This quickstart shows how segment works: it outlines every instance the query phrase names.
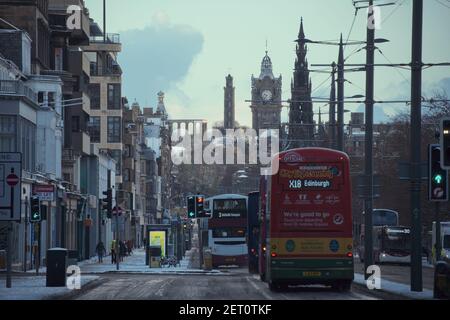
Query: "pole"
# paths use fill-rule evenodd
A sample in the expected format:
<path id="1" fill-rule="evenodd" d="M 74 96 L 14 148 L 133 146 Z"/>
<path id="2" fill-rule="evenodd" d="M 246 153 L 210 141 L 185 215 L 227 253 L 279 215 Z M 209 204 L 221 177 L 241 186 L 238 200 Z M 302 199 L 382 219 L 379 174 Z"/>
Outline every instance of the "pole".
<path id="1" fill-rule="evenodd" d="M 25 199 L 25 212 L 24 231 L 24 252 L 23 267 L 23 271 L 26 272 L 27 272 L 27 258 L 28 232 L 28 196 L 26 196 Z"/>
<path id="2" fill-rule="evenodd" d="M 116 225 L 116 270 L 118 271 L 120 267 L 119 264 L 120 264 L 119 259 L 120 261 L 120 248 L 119 243 L 120 239 L 119 234 L 119 218 L 118 220 L 119 215 L 118 210 L 116 210 L 115 217 Z M 116 209 L 117 209 L 117 206 L 116 204 Z"/>
<path id="3" fill-rule="evenodd" d="M 436 201 L 435 206 L 435 211 L 436 231 L 436 243 L 435 247 L 436 253 L 436 262 L 440 261 L 441 257 L 442 244 L 441 235 L 441 226 L 439 214 L 440 207 L 440 203 Z"/>
<path id="4" fill-rule="evenodd" d="M 336 78 L 335 80 L 336 72 L 336 64 L 334 61 L 332 64 L 332 80 L 331 89 L 330 102 L 329 121 L 331 133 L 331 141 L 330 145 L 331 149 L 336 149 Z"/>
<path id="5" fill-rule="evenodd" d="M 108 42 L 107 41 L 106 26 L 106 0 L 103 0 L 103 27 L 104 39 L 104 43 Z"/>
<path id="6" fill-rule="evenodd" d="M 201 223 L 201 219 L 198 219 L 198 230 L 199 248 L 199 268 L 202 269 L 203 265 L 203 247 Z"/>
<path id="7" fill-rule="evenodd" d="M 344 52 L 342 35 L 341 33 L 339 48 L 338 66 L 337 70 L 338 94 L 337 92 L 338 98 L 338 111 L 337 120 L 338 124 L 337 133 L 337 149 L 344 152 L 344 80 L 345 82 L 344 75 Z"/>
<path id="8" fill-rule="evenodd" d="M 366 68 L 366 101 L 365 120 L 366 124 L 365 133 L 365 197 L 364 205 L 365 209 L 365 248 L 364 252 L 365 274 L 366 280 L 370 275 L 366 273 L 369 266 L 373 265 L 373 232 L 372 234 L 373 224 L 372 218 L 373 212 L 373 118 L 374 96 L 374 51 L 375 47 L 374 43 L 375 35 L 375 29 L 367 24 L 367 45 Z M 374 17 L 374 13 L 372 9 L 373 4 L 373 0 L 369 0 L 369 10 L 368 21 L 372 21 Z"/>
<path id="9" fill-rule="evenodd" d="M 12 272 L 12 253 L 11 255 L 12 247 L 12 222 L 8 222 L 7 233 L 7 271 L 6 284 L 6 288 L 12 288 L 11 274 Z"/>
<path id="10" fill-rule="evenodd" d="M 421 118 L 422 86 L 422 48 L 423 26 L 423 0 L 413 0 L 412 53 L 411 103 L 411 141 L 410 145 L 411 151 L 411 203 L 412 225 L 412 243 L 411 266 L 411 291 L 421 292 L 423 290 L 422 273 L 422 245 L 421 196 Z"/>
<path id="11" fill-rule="evenodd" d="M 36 248 L 35 257 L 35 261 L 36 275 L 39 275 L 40 259 L 40 248 L 39 244 L 40 234 L 40 223 L 36 223 L 35 225 L 37 238 L 36 236 L 36 239 L 38 240 L 34 241 L 38 244 L 34 247 Z"/>

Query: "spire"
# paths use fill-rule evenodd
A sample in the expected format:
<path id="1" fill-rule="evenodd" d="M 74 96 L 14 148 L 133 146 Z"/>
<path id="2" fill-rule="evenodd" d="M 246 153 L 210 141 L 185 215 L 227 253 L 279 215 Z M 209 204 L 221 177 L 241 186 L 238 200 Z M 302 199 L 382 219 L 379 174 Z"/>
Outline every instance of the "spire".
<path id="1" fill-rule="evenodd" d="M 272 63 L 270 58 L 268 55 L 268 51 L 266 51 L 266 54 L 262 61 L 261 66 L 261 70 L 260 79 L 262 79 L 267 76 L 271 78 L 272 79 L 274 78 L 272 66 Z"/>
<path id="2" fill-rule="evenodd" d="M 303 17 L 301 17 L 301 21 L 299 34 L 298 38 L 301 39 L 305 39 L 305 36 L 303 24 Z"/>

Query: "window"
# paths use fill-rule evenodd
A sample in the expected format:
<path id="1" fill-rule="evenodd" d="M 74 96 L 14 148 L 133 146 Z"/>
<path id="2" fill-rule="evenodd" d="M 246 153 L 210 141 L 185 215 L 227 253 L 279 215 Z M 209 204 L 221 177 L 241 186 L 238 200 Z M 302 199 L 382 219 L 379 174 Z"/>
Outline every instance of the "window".
<path id="1" fill-rule="evenodd" d="M 62 71 L 63 69 L 63 48 L 56 48 L 54 49 L 55 65 L 55 70 L 58 71 Z"/>
<path id="2" fill-rule="evenodd" d="M 108 143 L 120 143 L 121 141 L 121 117 L 108 117 Z"/>
<path id="3" fill-rule="evenodd" d="M 97 110 L 101 108 L 100 91 L 100 84 L 90 84 L 89 87 L 89 92 L 91 105 L 91 109 Z"/>
<path id="4" fill-rule="evenodd" d="M 123 176 L 123 181 L 125 182 L 129 182 L 131 181 L 130 177 L 131 179 L 131 170 L 129 169 L 124 169 Z"/>
<path id="5" fill-rule="evenodd" d="M 12 152 L 16 151 L 16 116 L 0 116 L 0 152 Z"/>
<path id="6" fill-rule="evenodd" d="M 55 93 L 53 92 L 48 92 L 48 106 L 52 108 L 55 108 Z"/>
<path id="7" fill-rule="evenodd" d="M 116 176 L 121 176 L 122 162 L 122 151 L 120 150 L 110 150 L 111 157 L 116 161 Z"/>
<path id="8" fill-rule="evenodd" d="M 38 92 L 38 102 L 39 104 L 43 104 L 44 102 L 44 92 Z"/>
<path id="9" fill-rule="evenodd" d="M 71 122 L 71 126 L 72 132 L 80 132 L 80 117 L 78 116 L 72 116 Z"/>
<path id="10" fill-rule="evenodd" d="M 90 117 L 90 130 L 89 130 L 92 144 L 93 143 L 100 143 L 101 141 L 101 118 L 99 117 Z"/>
<path id="11" fill-rule="evenodd" d="M 18 141 L 20 142 L 20 147 L 16 149 L 22 153 L 23 169 L 30 172 L 35 170 L 36 156 L 36 126 L 28 120 L 21 118 L 20 123 L 20 136 Z"/>
<path id="12" fill-rule="evenodd" d="M 121 85 L 119 84 L 108 84 L 108 109 L 112 109 L 119 110 L 121 109 Z"/>

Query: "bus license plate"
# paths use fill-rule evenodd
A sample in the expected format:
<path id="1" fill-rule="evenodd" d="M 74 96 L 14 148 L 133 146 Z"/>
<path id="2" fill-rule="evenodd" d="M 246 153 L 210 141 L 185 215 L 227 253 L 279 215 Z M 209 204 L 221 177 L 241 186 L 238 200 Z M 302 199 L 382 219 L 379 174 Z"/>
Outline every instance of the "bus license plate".
<path id="1" fill-rule="evenodd" d="M 321 272 L 303 272 L 303 276 L 306 277 L 319 277 L 321 276 Z"/>

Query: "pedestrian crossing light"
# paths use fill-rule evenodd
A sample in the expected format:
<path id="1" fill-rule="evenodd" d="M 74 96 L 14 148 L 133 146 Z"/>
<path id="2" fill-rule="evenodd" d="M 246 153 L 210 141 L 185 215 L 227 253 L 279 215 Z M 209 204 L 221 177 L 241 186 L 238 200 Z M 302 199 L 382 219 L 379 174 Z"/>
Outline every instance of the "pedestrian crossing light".
<path id="1" fill-rule="evenodd" d="M 41 222 L 42 218 L 41 214 L 40 201 L 39 197 L 35 196 L 34 195 L 31 199 L 31 211 L 30 222 L 35 223 Z"/>

